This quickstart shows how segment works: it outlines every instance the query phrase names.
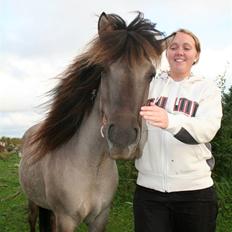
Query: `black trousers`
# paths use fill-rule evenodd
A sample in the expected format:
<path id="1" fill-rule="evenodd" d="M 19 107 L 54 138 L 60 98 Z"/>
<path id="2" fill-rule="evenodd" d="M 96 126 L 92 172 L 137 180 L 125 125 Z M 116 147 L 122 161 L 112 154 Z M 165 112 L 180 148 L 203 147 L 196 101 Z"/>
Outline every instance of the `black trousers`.
<path id="1" fill-rule="evenodd" d="M 216 220 L 218 209 L 216 194 L 213 187 L 201 190 L 165 193 L 145 188 L 137 185 L 134 197 L 134 222 L 135 232 L 215 232 L 216 228 Z"/>

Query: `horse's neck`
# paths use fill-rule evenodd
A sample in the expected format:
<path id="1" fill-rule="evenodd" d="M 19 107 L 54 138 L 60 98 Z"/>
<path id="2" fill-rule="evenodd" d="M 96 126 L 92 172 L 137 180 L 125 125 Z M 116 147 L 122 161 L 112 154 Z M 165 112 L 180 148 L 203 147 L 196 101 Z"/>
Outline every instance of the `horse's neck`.
<path id="1" fill-rule="evenodd" d="M 76 146 L 75 149 L 78 152 L 84 152 L 85 157 L 89 156 L 91 158 L 95 157 L 97 163 L 97 159 L 101 160 L 103 156 L 107 156 L 106 151 L 106 144 L 105 137 L 104 139 L 101 135 L 101 131 L 100 130 L 102 125 L 102 121 L 100 112 L 99 107 L 99 93 L 96 98 L 92 109 L 89 115 L 84 118 L 80 128 L 79 129 L 77 133 L 74 137 L 72 143 Z"/>

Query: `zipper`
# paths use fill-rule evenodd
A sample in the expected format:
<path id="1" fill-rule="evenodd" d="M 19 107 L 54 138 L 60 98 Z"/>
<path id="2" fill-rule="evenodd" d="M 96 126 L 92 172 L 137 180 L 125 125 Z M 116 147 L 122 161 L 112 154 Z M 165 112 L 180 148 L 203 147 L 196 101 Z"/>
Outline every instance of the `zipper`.
<path id="1" fill-rule="evenodd" d="M 167 160 L 168 160 L 166 148 L 166 138 L 165 133 L 162 134 L 162 138 L 163 150 L 162 148 L 163 154 L 163 188 L 164 192 L 168 192 L 167 179 L 168 164 Z"/>
<path id="2" fill-rule="evenodd" d="M 167 166 L 166 168 L 167 164 L 167 160 L 165 148 L 166 143 L 165 140 L 165 135 L 163 132 L 161 135 L 162 137 L 160 138 L 162 138 L 161 142 L 162 146 L 161 154 L 162 160 L 162 188 L 164 192 L 167 192 Z"/>
<path id="3" fill-rule="evenodd" d="M 167 178 L 168 174 L 168 155 L 169 155 L 167 151 L 167 138 L 166 133 L 168 132 L 163 131 L 162 136 L 162 144 L 163 162 L 162 166 L 163 174 L 163 188 L 164 192 L 168 192 L 169 190 Z M 180 86 L 178 82 L 176 85 L 175 81 L 174 83 L 172 83 L 171 87 L 169 90 L 168 101 L 166 107 L 167 112 L 172 112 L 173 108 L 174 100 L 172 99 L 176 98 L 176 97 L 180 91 Z M 174 93 L 173 91 L 174 88 Z"/>

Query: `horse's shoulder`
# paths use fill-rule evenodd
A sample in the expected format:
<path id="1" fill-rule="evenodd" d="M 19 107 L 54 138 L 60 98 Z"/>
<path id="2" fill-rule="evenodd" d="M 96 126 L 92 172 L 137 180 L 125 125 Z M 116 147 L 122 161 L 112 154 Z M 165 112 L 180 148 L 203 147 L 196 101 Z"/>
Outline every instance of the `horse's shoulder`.
<path id="1" fill-rule="evenodd" d="M 37 123 L 39 124 L 36 124 L 32 126 L 28 129 L 25 132 L 22 138 L 22 151 L 23 149 L 23 148 L 28 146 L 31 142 L 33 138 L 33 137 L 39 129 L 41 125 L 41 123 Z"/>

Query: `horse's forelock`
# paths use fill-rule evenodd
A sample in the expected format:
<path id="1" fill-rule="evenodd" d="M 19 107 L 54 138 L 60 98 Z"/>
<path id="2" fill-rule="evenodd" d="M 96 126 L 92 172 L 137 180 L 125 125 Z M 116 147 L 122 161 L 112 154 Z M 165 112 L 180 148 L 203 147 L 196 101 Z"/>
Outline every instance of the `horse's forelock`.
<path id="1" fill-rule="evenodd" d="M 107 63 L 112 63 L 120 59 L 124 59 L 131 64 L 139 63 L 145 58 L 154 60 L 159 64 L 160 56 L 163 50 L 161 42 L 157 38 L 164 37 L 163 33 L 157 30 L 155 24 L 148 20 L 143 18 L 143 16 L 140 12 L 137 17 L 127 26 L 124 21 L 118 16 L 113 15 L 111 19 L 113 26 L 114 30 L 100 32 L 99 37 L 92 41 L 92 45 L 88 51 L 90 60 L 93 63 L 98 63 L 103 64 Z"/>

